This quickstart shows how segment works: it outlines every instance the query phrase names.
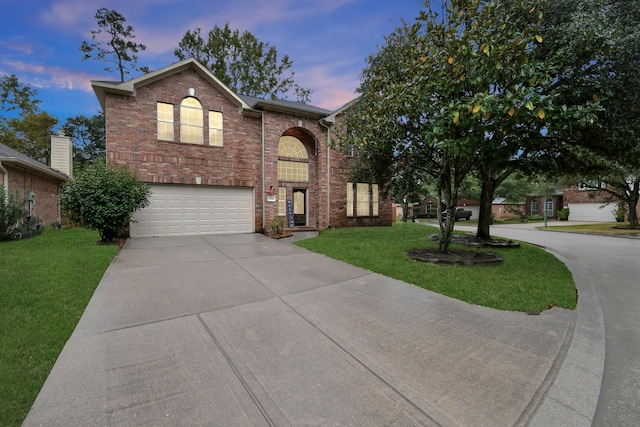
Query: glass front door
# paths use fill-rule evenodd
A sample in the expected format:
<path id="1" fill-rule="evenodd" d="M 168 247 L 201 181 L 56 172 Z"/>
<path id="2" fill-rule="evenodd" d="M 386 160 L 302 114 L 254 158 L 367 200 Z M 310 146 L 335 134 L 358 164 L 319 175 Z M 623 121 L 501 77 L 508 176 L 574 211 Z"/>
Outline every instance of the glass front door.
<path id="1" fill-rule="evenodd" d="M 307 189 L 293 189 L 293 206 L 294 222 L 295 226 L 307 226 Z"/>

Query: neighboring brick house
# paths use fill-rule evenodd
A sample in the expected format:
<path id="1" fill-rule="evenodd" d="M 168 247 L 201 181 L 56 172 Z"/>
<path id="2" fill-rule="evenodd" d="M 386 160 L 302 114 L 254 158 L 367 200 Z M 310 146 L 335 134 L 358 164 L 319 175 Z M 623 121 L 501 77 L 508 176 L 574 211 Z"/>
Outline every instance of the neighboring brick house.
<path id="1" fill-rule="evenodd" d="M 564 189 L 563 196 L 563 202 L 564 206 L 570 209 L 569 219 L 573 221 L 593 221 L 612 222 L 617 220 L 613 211 L 617 208 L 617 202 L 612 201 L 612 196 L 606 192 L 580 185 Z"/>
<path id="2" fill-rule="evenodd" d="M 569 220 L 574 221 L 605 222 L 612 222 L 616 220 L 614 211 L 618 206 L 617 202 L 609 193 L 599 190 L 593 186 L 576 185 L 566 188 L 553 191 L 547 198 L 545 204 L 543 196 L 532 196 L 528 197 L 526 203 L 527 215 L 544 215 L 544 205 L 547 210 L 547 217 L 554 218 L 558 210 L 565 208 L 569 208 Z"/>
<path id="3" fill-rule="evenodd" d="M 420 216 L 425 216 L 431 218 L 435 218 L 437 215 L 437 198 L 430 196 L 425 198 L 419 208 L 415 210 L 415 213 Z M 457 207 L 461 207 L 472 212 L 472 219 L 478 219 L 479 215 L 480 204 L 479 200 L 473 199 L 464 198 L 460 198 L 457 203 Z"/>
<path id="4" fill-rule="evenodd" d="M 24 207 L 31 210 L 31 215 L 39 217 L 45 226 L 61 220 L 59 209 L 58 195 L 61 185 L 69 179 L 68 175 L 52 168 L 21 153 L 5 145 L 0 144 L 0 181 L 3 185 L 8 195 L 17 190 L 19 197 L 30 199 L 29 206 Z M 58 158 L 60 154 L 55 148 L 56 139 L 62 139 L 62 149 L 68 153 L 70 162 L 71 142 L 65 137 L 52 137 L 52 157 Z"/>
<path id="5" fill-rule="evenodd" d="M 557 191 L 551 189 L 545 199 L 544 195 L 540 195 L 528 196 L 524 208 L 526 216 L 545 216 L 545 210 L 547 218 L 555 218 L 558 210 L 563 209 L 564 206 L 564 202 L 562 190 Z"/>
<path id="6" fill-rule="evenodd" d="M 131 237 L 259 232 L 269 228 L 269 222 L 277 217 L 285 218 L 290 228 L 301 229 L 391 224 L 391 202 L 379 196 L 377 184 L 348 183 L 350 157 L 331 148 L 332 131 L 340 119 L 341 110 L 334 112 L 297 102 L 264 100 L 235 94 L 197 61 L 188 59 L 123 83 L 94 81 L 92 85 L 104 111 L 106 122 L 106 150 L 108 164 L 126 165 L 152 187 L 151 205 L 136 213 L 131 229 Z"/>

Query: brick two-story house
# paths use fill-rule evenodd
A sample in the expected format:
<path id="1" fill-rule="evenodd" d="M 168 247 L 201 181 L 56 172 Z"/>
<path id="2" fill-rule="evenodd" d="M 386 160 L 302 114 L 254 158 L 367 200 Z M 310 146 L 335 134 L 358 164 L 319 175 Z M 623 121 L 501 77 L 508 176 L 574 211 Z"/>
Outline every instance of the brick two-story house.
<path id="1" fill-rule="evenodd" d="M 340 111 L 334 112 L 297 102 L 264 100 L 235 94 L 197 61 L 188 59 L 125 82 L 92 81 L 92 85 L 104 111 L 106 122 L 106 150 L 108 164 L 126 165 L 152 187 L 151 205 L 136 214 L 130 230 L 132 237 L 262 232 L 273 218 L 283 217 L 290 228 L 301 229 L 391 224 L 391 202 L 381 197 L 376 184 L 348 183 L 350 157 L 332 148 L 333 131 L 340 118 Z"/>

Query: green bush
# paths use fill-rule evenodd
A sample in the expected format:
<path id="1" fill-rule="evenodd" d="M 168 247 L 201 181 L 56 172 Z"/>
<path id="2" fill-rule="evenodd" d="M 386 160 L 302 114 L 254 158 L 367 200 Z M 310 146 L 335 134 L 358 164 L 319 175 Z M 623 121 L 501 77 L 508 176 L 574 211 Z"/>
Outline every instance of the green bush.
<path id="1" fill-rule="evenodd" d="M 557 218 L 560 220 L 567 221 L 569 217 L 570 212 L 569 208 L 565 208 L 558 210 L 556 213 Z"/>
<path id="2" fill-rule="evenodd" d="M 283 217 L 276 217 L 269 222 L 269 226 L 272 232 L 277 235 L 281 235 L 283 232 L 286 223 Z"/>
<path id="3" fill-rule="evenodd" d="M 620 203 L 621 204 L 618 204 L 617 208 L 612 211 L 612 212 L 616 219 L 616 222 L 622 223 L 625 222 L 626 210 L 626 206 L 625 208 L 624 204 Z"/>
<path id="4" fill-rule="evenodd" d="M 20 225 L 19 224 L 20 220 L 25 217 L 28 213 L 24 206 L 26 202 L 25 198 L 20 198 L 17 191 L 15 191 L 8 195 L 3 185 L 0 184 L 0 240 L 7 240 L 13 237 Z"/>
<path id="5" fill-rule="evenodd" d="M 125 167 L 108 167 L 100 163 L 95 163 L 81 170 L 74 179 L 64 184 L 60 194 L 61 209 L 65 212 L 72 221 L 91 229 L 95 229 L 99 231 L 102 241 L 111 242 L 117 235 L 128 227 L 136 210 L 146 207 L 149 203 L 150 189 L 148 185 L 140 181 Z"/>

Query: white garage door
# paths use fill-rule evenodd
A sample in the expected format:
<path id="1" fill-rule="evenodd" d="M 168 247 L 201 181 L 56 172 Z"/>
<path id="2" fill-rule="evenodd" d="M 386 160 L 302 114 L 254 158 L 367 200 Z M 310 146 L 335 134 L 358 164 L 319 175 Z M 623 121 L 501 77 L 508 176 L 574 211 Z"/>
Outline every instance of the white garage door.
<path id="1" fill-rule="evenodd" d="M 149 206 L 135 213 L 134 217 L 135 221 L 130 224 L 130 237 L 177 236 L 190 235 L 213 234 L 254 233 L 254 203 L 253 188 L 187 186 L 151 185 L 152 193 Z"/>
<path id="2" fill-rule="evenodd" d="M 569 220 L 574 221 L 612 222 L 616 220 L 612 212 L 615 208 L 615 204 L 604 205 L 601 203 L 569 203 L 568 207 L 570 211 Z"/>

